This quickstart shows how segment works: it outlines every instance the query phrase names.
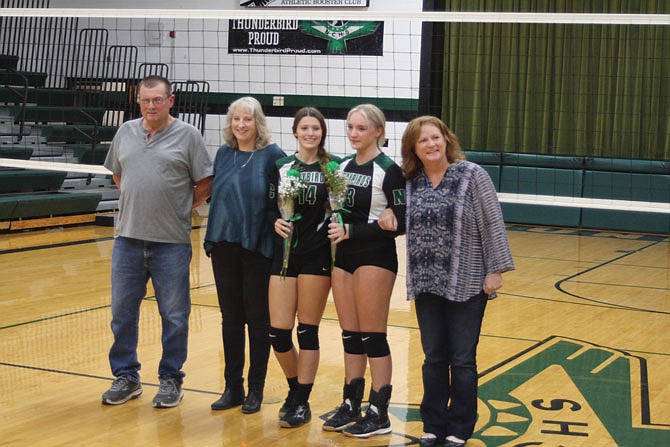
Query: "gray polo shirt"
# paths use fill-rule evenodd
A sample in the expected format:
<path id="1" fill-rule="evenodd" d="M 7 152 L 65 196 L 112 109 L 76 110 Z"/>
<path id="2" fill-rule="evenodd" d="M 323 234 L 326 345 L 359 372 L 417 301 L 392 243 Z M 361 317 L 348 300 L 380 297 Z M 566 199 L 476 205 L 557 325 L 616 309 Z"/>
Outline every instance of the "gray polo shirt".
<path id="1" fill-rule="evenodd" d="M 156 242 L 179 243 L 190 243 L 191 215 L 194 183 L 212 175 L 212 163 L 201 134 L 195 127 L 176 119 L 166 128 L 156 133 L 151 139 L 147 139 L 147 132 L 142 126 L 142 118 L 124 123 L 116 133 L 103 166 L 121 177 L 120 210 L 116 227 L 116 235 L 131 238 Z"/>

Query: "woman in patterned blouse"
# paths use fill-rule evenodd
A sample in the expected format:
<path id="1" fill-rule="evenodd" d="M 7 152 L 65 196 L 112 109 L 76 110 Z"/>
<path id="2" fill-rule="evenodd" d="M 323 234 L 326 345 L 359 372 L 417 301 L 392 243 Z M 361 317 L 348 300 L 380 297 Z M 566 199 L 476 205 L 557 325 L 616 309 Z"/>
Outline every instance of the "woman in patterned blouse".
<path id="1" fill-rule="evenodd" d="M 463 446 L 473 432 L 477 416 L 477 384 L 476 351 L 486 304 L 503 284 L 502 273 L 514 269 L 503 220 L 495 189 L 486 170 L 466 160 L 456 136 L 439 118 L 424 116 L 411 120 L 402 138 L 403 173 L 407 181 L 406 235 L 407 251 L 407 278 L 408 300 L 414 300 L 425 358 L 422 369 L 424 388 L 421 412 L 425 432 L 420 441 L 421 446 L 443 445 L 447 447 Z M 395 227 L 396 221 L 392 213 L 379 220 L 382 227 L 391 230 Z"/>

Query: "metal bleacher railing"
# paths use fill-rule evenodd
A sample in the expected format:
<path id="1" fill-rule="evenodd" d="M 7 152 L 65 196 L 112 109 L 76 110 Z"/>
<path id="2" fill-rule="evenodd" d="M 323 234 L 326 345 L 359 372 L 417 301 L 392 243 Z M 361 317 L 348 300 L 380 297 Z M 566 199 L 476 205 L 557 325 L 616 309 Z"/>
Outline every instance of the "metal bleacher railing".
<path id="1" fill-rule="evenodd" d="M 169 78 L 168 66 L 162 63 L 138 62 L 138 49 L 131 45 L 108 45 L 108 30 L 100 28 L 79 28 L 78 18 L 54 17 L 0 17 L 0 158 L 9 161 L 0 168 L 0 230 L 26 228 L 26 221 L 52 219 L 59 216 L 88 215 L 100 211 L 113 211 L 117 207 L 118 194 L 105 169 L 101 165 L 118 126 L 128 119 L 139 117 L 139 108 L 135 100 L 139 80 L 148 75 L 156 74 Z M 209 89 L 209 83 L 202 81 L 175 81 L 175 106 L 172 113 L 197 127 L 204 133 Z M 49 0 L 13 1 L 0 0 L 1 6 L 14 7 L 49 7 Z M 25 166 L 11 164 L 29 160 L 32 169 L 17 169 Z M 82 163 L 80 171 L 72 167 Z"/>

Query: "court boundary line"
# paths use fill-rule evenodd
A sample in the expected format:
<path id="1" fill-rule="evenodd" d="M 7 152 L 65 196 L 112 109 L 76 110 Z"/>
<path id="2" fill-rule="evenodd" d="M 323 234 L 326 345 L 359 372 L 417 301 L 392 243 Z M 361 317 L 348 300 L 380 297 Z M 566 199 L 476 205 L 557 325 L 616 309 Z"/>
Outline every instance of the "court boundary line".
<path id="1" fill-rule="evenodd" d="M 59 248 L 78 245 L 101 242 L 111 241 L 115 240 L 115 236 L 107 236 L 103 237 L 90 239 L 73 240 L 73 241 L 39 245 L 8 249 L 4 250 L 0 250 L 0 255 L 17 253 L 55 248 Z M 192 226 L 192 230 L 197 230 L 206 228 L 206 225 L 200 225 L 196 226 Z M 37 229 L 33 231 L 41 231 L 45 229 Z M 11 233 L 7 234 L 11 236 Z M 0 235 L 4 233 L 0 233 Z"/>
<path id="2" fill-rule="evenodd" d="M 76 372 L 60 370 L 51 368 L 47 368 L 4 362 L 0 361 L 0 366 L 31 370 L 36 371 L 54 373 L 73 376 L 104 380 L 112 382 L 115 378 Z M 218 392 L 201 390 L 184 387 L 182 390 L 206 394 L 219 395 L 222 393 Z M 144 381 L 140 381 L 141 384 L 152 387 L 159 388 L 160 384 L 153 383 Z"/>
<path id="3" fill-rule="evenodd" d="M 628 308 L 620 306 L 617 306 L 606 303 L 594 301 L 588 302 L 579 302 L 565 301 L 558 299 L 533 296 L 510 293 L 499 293 L 500 296 L 506 295 L 506 296 L 543 301 L 548 301 L 554 303 L 564 304 L 569 305 L 588 306 L 607 309 L 634 312 L 665 312 L 663 311 L 651 311 L 643 309 L 632 308 Z M 587 299 L 586 301 L 591 301 Z"/>
<path id="4" fill-rule="evenodd" d="M 74 312 L 69 312 L 64 314 L 54 315 L 34 320 L 18 323 L 11 325 L 0 327 L 0 331 L 7 329 L 11 329 L 26 325 L 44 322 L 64 317 L 101 310 L 111 307 L 111 304 L 103 306 L 81 310 Z M 584 306 L 602 307 L 614 310 L 631 311 L 636 309 L 623 309 L 616 307 L 586 303 L 568 302 L 558 300 L 520 295 L 508 294 L 503 294 L 512 297 L 516 297 L 556 302 L 562 304 L 570 304 Z M 482 333 L 480 336 L 485 338 L 511 340 L 520 342 L 537 344 L 543 341 L 541 340 L 515 337 Z M 670 353 L 632 350 L 624 350 L 627 352 L 632 352 L 651 355 L 670 356 Z M 413 326 L 393 324 L 389 324 L 388 327 L 392 328 L 419 331 L 418 326 Z M 338 323 L 337 318 L 331 317 L 323 317 L 321 321 L 327 321 L 333 323 Z M 203 307 L 211 309 L 217 308 L 213 305 L 193 304 L 191 306 Z M 143 300 L 151 301 L 155 301 L 155 297 L 144 297 Z M 560 335 L 554 335 L 550 337 L 565 337 Z M 0 361 L 0 366 L 5 362 Z"/>
<path id="5" fill-rule="evenodd" d="M 599 264 L 576 273 L 560 280 L 555 283 L 554 286 L 558 291 L 564 294 L 578 299 L 609 306 L 615 308 L 666 315 L 670 315 L 670 311 L 664 311 L 640 308 L 618 304 L 609 303 L 591 298 L 584 297 L 567 291 L 562 288 L 563 283 L 567 283 L 575 278 L 615 262 L 626 257 L 636 254 L 661 243 L 663 241 L 655 241 L 643 247 L 626 252 L 622 255 L 606 261 Z"/>
<path id="6" fill-rule="evenodd" d="M 634 241 L 651 241 L 661 243 L 670 243 L 670 237 L 664 236 L 659 234 L 647 233 L 625 232 L 610 230 L 580 229 L 581 228 L 550 226 L 532 225 L 525 226 L 521 224 L 511 223 L 505 223 L 506 231 L 523 232 L 538 234 L 543 234 L 553 236 L 559 235 L 589 237 Z M 77 245 L 90 243 L 103 242 L 114 239 L 113 236 L 99 238 L 78 240 L 66 242 L 0 250 L 0 255 L 18 253 L 25 251 L 32 251 L 53 248 L 59 248 L 71 245 Z M 191 230 L 199 230 L 208 228 L 206 224 L 191 226 Z M 636 235 L 639 237 L 631 238 L 617 237 L 617 235 Z M 547 231 L 532 231 L 535 229 L 544 229 Z M 44 229 L 37 229 L 33 231 L 41 231 Z M 566 231 L 563 233 L 556 233 L 559 231 Z M 193 247 L 201 247 L 198 245 L 193 245 Z M 11 235 L 11 233 L 1 233 Z"/>
<path id="7" fill-rule="evenodd" d="M 571 227 L 550 226 L 536 225 L 527 225 L 515 223 L 506 223 L 506 231 L 526 232 L 535 234 L 555 236 L 572 236 L 591 237 L 620 240 L 637 241 L 650 241 L 666 243 L 670 243 L 670 237 L 657 233 L 649 233 L 629 231 L 623 231 L 600 229 L 594 229 Z M 633 238 L 621 237 L 623 235 L 628 235 L 639 236 Z M 536 231 L 541 229 L 546 231 Z"/>

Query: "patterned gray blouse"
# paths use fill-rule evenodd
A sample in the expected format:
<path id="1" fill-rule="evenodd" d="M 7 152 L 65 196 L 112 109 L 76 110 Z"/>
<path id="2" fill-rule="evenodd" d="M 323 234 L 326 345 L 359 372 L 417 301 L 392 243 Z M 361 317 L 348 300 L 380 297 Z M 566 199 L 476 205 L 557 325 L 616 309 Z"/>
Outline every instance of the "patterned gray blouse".
<path id="1" fill-rule="evenodd" d="M 407 251 L 407 279 L 408 299 L 412 300 L 422 293 L 432 293 L 452 301 L 462 302 L 481 292 L 485 276 L 489 273 L 513 270 L 514 264 L 509 247 L 501 210 L 494 187 L 487 172 L 478 165 L 467 161 L 460 161 L 450 166 L 440 184 L 434 189 L 428 177 L 421 171 L 407 183 L 406 235 Z"/>

